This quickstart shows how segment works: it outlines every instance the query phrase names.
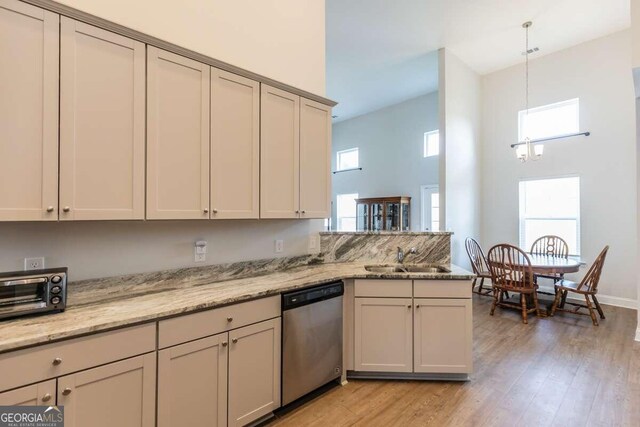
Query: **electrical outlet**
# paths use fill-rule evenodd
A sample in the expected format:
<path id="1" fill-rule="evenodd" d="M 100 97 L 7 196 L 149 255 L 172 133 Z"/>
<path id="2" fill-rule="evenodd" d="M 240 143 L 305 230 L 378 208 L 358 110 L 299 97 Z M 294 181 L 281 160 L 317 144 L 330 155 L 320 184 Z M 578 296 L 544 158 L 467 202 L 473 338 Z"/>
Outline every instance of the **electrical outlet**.
<path id="1" fill-rule="evenodd" d="M 45 268 L 45 264 L 44 257 L 35 257 L 33 258 L 25 258 L 24 261 L 24 270 L 36 270 L 43 269 Z"/>
<path id="2" fill-rule="evenodd" d="M 320 237 L 316 234 L 310 234 L 309 236 L 308 249 L 310 252 L 316 252 L 318 249 L 318 237 Z"/>
<path id="3" fill-rule="evenodd" d="M 207 246 L 207 242 L 203 240 L 199 240 L 201 241 L 196 241 L 194 247 L 194 261 L 197 262 L 202 262 L 206 261 Z"/>
<path id="4" fill-rule="evenodd" d="M 275 240 L 275 253 L 282 253 L 283 251 L 283 240 Z"/>

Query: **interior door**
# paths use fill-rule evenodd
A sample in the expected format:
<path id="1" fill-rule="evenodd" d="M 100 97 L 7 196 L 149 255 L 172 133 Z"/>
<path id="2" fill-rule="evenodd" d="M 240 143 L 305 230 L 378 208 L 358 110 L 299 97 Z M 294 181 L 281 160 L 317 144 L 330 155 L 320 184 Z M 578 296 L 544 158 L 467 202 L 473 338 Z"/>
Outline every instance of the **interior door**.
<path id="1" fill-rule="evenodd" d="M 230 339 L 229 362 L 229 415 L 228 424 L 232 427 L 246 425 L 268 414 L 280 406 L 281 338 L 281 318 L 277 318 L 248 326 L 229 332 Z"/>
<path id="2" fill-rule="evenodd" d="M 60 83 L 60 220 L 110 220 L 143 219 L 145 199 L 145 44 L 68 18 L 61 18 Z"/>
<path id="3" fill-rule="evenodd" d="M 321 219 L 330 217 L 331 183 L 331 108 L 325 105 L 316 102 L 301 98 L 300 111 L 300 218 L 317 218 Z"/>
<path id="4" fill-rule="evenodd" d="M 174 427 L 227 426 L 227 372 L 228 350 L 228 333 L 223 333 L 159 351 L 158 356 L 158 427 Z"/>
<path id="5" fill-rule="evenodd" d="M 299 133 L 300 97 L 284 91 L 261 84 L 261 181 L 260 218 L 296 218 L 300 217 L 299 198 L 300 194 L 299 177 L 299 143 L 300 137 Z"/>
<path id="6" fill-rule="evenodd" d="M 209 162 L 210 66 L 149 46 L 147 54 L 148 61 L 147 82 L 147 219 L 209 219 Z"/>
<path id="7" fill-rule="evenodd" d="M 212 219 L 242 219 L 259 217 L 260 173 L 260 91 L 258 82 L 220 70 L 212 68 L 211 83 L 211 196 Z"/>
<path id="8" fill-rule="evenodd" d="M 0 393 L 0 406 L 48 406 L 56 404 L 56 379 L 51 380 L 31 385 L 6 392 Z"/>
<path id="9" fill-rule="evenodd" d="M 58 96 L 59 56 L 59 15 L 16 0 L 0 0 L 0 114 L 0 200 L 0 220 L 15 221 L 58 220 Z"/>
<path id="10" fill-rule="evenodd" d="M 412 298 L 355 298 L 355 343 L 354 350 L 356 371 L 408 372 L 412 372 L 413 366 L 412 302 Z"/>
<path id="11" fill-rule="evenodd" d="M 155 423 L 156 356 L 155 352 L 58 378 L 58 395 L 57 404 L 65 406 L 65 427 L 114 427 L 153 427 Z"/>

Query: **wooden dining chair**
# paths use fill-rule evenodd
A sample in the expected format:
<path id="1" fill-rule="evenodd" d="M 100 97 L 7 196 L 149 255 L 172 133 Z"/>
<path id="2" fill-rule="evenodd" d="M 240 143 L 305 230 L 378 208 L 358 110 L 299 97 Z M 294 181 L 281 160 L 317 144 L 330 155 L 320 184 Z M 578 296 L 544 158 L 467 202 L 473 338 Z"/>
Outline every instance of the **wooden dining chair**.
<path id="1" fill-rule="evenodd" d="M 603 311 L 596 297 L 598 285 L 608 250 L 610 246 L 606 246 L 599 255 L 580 283 L 576 283 L 568 280 L 561 280 L 555 284 L 556 296 L 551 311 L 550 316 L 554 316 L 556 311 L 562 311 L 577 314 L 586 315 L 588 314 L 577 311 L 581 308 L 587 308 L 594 325 L 598 327 L 598 321 L 593 308 L 593 304 L 603 320 L 605 317 Z M 569 292 L 583 295 L 587 305 L 571 302 L 566 302 L 567 296 Z M 565 303 L 575 306 L 575 309 L 569 310 L 564 308 Z M 594 301 L 592 305 L 590 298 Z"/>
<path id="2" fill-rule="evenodd" d="M 531 247 L 530 252 L 532 254 L 555 256 L 557 257 L 568 258 L 569 254 L 569 250 L 568 245 L 565 240 L 558 236 L 552 235 L 546 235 L 535 240 Z M 541 277 L 551 279 L 554 281 L 554 285 L 558 281 L 564 279 L 564 273 L 553 275 L 546 275 L 536 274 L 535 277 Z"/>
<path id="3" fill-rule="evenodd" d="M 497 306 L 519 309 L 521 310 L 523 323 L 528 324 L 528 314 L 534 311 L 539 318 L 541 314 L 538 303 L 537 290 L 530 259 L 526 253 L 517 247 L 507 244 L 498 244 L 490 249 L 488 256 L 488 264 L 492 278 L 494 300 L 489 314 L 493 316 Z M 504 299 L 505 292 L 520 293 L 520 304 L 514 303 Z M 532 298 L 534 307 L 528 307 L 528 298 Z"/>
<path id="4" fill-rule="evenodd" d="M 465 241 L 466 250 L 469 257 L 473 272 L 477 276 L 473 279 L 472 286 L 472 291 L 480 295 L 491 295 L 493 291 L 489 288 L 485 289 L 483 288 L 485 279 L 491 279 L 491 275 L 485 255 L 479 243 L 473 238 L 469 237 Z M 480 282 L 478 287 L 476 290 L 476 284 L 479 278 Z"/>

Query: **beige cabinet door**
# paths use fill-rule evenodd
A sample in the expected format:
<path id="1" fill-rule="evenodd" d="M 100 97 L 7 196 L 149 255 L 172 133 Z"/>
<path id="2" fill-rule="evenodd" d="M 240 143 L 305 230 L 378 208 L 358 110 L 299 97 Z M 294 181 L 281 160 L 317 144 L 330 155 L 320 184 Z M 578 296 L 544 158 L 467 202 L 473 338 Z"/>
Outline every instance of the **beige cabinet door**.
<path id="1" fill-rule="evenodd" d="M 211 72 L 211 195 L 211 219 L 242 219 L 259 217 L 259 208 L 260 140 L 260 91 L 258 82 L 213 68 Z"/>
<path id="2" fill-rule="evenodd" d="M 60 220 L 119 220 L 144 218 L 145 122 L 145 44 L 62 16 L 61 23 L 60 87 Z"/>
<path id="3" fill-rule="evenodd" d="M 414 373 L 472 373 L 472 299 L 414 299 L 415 308 L 414 325 Z"/>
<path id="4" fill-rule="evenodd" d="M 159 351 L 158 356 L 158 427 L 176 427 L 227 426 L 227 379 L 228 333 L 223 333 Z"/>
<path id="5" fill-rule="evenodd" d="M 210 66 L 149 46 L 147 56 L 147 198 L 146 215 L 147 219 L 209 219 L 209 116 Z"/>
<path id="6" fill-rule="evenodd" d="M 326 218 L 330 216 L 331 185 L 331 108 L 327 106 L 301 97 L 300 116 L 300 218 Z"/>
<path id="7" fill-rule="evenodd" d="M 229 364 L 229 426 L 244 426 L 270 413 L 280 406 L 281 338 L 281 318 L 266 321 L 248 326 L 229 332 L 230 339 Z"/>
<path id="8" fill-rule="evenodd" d="M 41 220 L 58 220 L 58 92 L 59 34 L 59 16 L 55 14 L 16 0 L 0 0 L 0 217 L 0 221 Z"/>
<path id="9" fill-rule="evenodd" d="M 56 404 L 56 380 L 54 379 L 13 390 L 8 392 L 0 393 L 0 406 L 52 406 Z"/>
<path id="10" fill-rule="evenodd" d="M 412 372 L 413 366 L 412 302 L 412 298 L 355 298 L 354 367 L 356 371 L 373 372 Z"/>
<path id="11" fill-rule="evenodd" d="M 260 218 L 298 218 L 300 209 L 299 204 L 299 144 L 300 136 L 299 131 L 300 97 L 284 91 L 261 84 L 261 133 Z"/>
<path id="12" fill-rule="evenodd" d="M 97 427 L 153 427 L 155 423 L 156 354 L 155 352 L 58 378 L 57 404 L 65 406 L 65 427 L 82 427 L 86 426 Z"/>

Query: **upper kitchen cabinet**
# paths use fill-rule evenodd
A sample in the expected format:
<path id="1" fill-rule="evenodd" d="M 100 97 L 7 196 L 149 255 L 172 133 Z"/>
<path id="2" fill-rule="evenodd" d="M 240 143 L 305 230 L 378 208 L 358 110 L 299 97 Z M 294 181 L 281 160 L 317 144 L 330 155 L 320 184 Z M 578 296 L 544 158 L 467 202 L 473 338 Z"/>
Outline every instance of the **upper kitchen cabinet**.
<path id="1" fill-rule="evenodd" d="M 331 107 L 301 97 L 300 112 L 300 210 L 301 218 L 328 218 L 330 214 L 331 186 L 330 174 L 331 162 Z"/>
<path id="2" fill-rule="evenodd" d="M 210 183 L 211 199 L 211 218 L 217 219 L 259 218 L 260 132 L 260 91 L 258 82 L 213 68 L 211 74 L 211 179 Z"/>
<path id="3" fill-rule="evenodd" d="M 261 185 L 260 218 L 299 218 L 299 151 L 300 97 L 284 91 L 262 84 L 261 89 Z"/>
<path id="4" fill-rule="evenodd" d="M 209 116 L 210 66 L 149 46 L 148 50 L 147 91 L 147 219 L 209 219 Z"/>
<path id="5" fill-rule="evenodd" d="M 144 218 L 145 124 L 145 44 L 71 19 L 62 16 L 61 29 L 60 82 L 60 220 L 120 220 Z"/>
<path id="6" fill-rule="evenodd" d="M 55 14 L 19 1 L 9 0 L 0 0 L 0 92 L 0 220 L 11 221 L 58 220 L 58 116 L 59 16 Z"/>

